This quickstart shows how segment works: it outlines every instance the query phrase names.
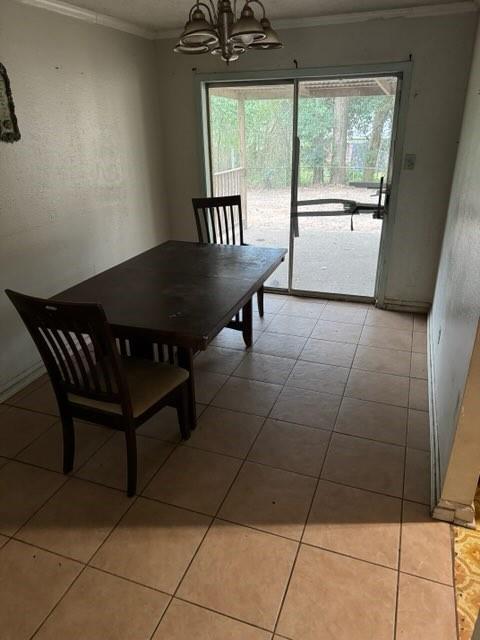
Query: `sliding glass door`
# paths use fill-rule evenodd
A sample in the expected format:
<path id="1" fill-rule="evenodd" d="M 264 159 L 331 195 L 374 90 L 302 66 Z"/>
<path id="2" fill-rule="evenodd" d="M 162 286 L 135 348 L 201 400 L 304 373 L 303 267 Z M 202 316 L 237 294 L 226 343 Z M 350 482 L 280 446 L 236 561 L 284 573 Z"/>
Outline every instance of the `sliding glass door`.
<path id="1" fill-rule="evenodd" d="M 285 80 L 245 82 L 215 82 L 206 84 L 206 111 L 208 137 L 209 191 L 214 196 L 240 194 L 242 198 L 246 242 L 253 245 L 285 247 L 290 251 L 285 262 L 266 283 L 267 287 L 299 294 L 374 300 L 378 283 L 378 266 L 392 181 L 393 149 L 397 122 L 401 74 L 390 73 L 289 79 Z"/>
<path id="2" fill-rule="evenodd" d="M 297 152 L 295 158 L 292 205 L 293 225 L 293 257 L 290 289 L 297 291 L 374 298 L 385 205 L 391 182 L 391 156 L 398 79 L 394 76 L 382 77 L 362 77 L 318 79 L 298 82 L 296 116 Z"/>
<path id="3" fill-rule="evenodd" d="M 210 144 L 211 194 L 215 196 L 240 194 L 242 198 L 245 242 L 258 246 L 289 247 L 292 161 L 293 109 L 293 82 L 287 83 L 266 83 L 223 85 L 211 85 L 208 89 L 208 105 Z M 267 287 L 288 289 L 289 262 L 287 258 L 266 283 Z"/>

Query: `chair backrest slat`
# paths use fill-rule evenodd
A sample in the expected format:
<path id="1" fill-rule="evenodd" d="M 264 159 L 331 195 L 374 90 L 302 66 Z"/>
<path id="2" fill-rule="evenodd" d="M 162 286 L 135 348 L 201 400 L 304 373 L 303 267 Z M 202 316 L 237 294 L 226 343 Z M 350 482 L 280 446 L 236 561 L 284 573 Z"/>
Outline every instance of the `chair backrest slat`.
<path id="1" fill-rule="evenodd" d="M 51 329 L 55 336 L 58 344 L 59 344 L 65 361 L 69 369 L 71 381 L 75 387 L 80 387 L 81 385 L 80 376 L 78 375 L 77 362 L 75 356 L 75 346 L 68 332 L 63 329 Z"/>
<path id="2" fill-rule="evenodd" d="M 56 353 L 59 353 L 60 362 L 64 364 L 67 374 L 65 378 L 67 380 L 72 384 L 78 384 L 78 377 L 74 366 L 68 356 L 69 352 L 61 333 L 51 328 L 47 328 L 47 332 L 51 337 L 51 343 L 57 347 Z"/>
<path id="3" fill-rule="evenodd" d="M 115 381 L 112 375 L 112 367 L 109 361 L 108 352 L 105 352 L 104 346 L 98 336 L 93 331 L 91 337 L 94 348 L 96 366 L 100 380 L 100 386 L 103 391 L 108 394 L 113 394 L 115 391 Z"/>
<path id="4" fill-rule="evenodd" d="M 223 207 L 224 223 L 225 230 L 226 236 L 226 245 L 230 244 L 229 226 L 228 222 L 227 209 L 226 207 Z"/>
<path id="5" fill-rule="evenodd" d="M 219 238 L 219 242 L 220 244 L 224 244 L 223 238 L 222 225 L 220 210 L 220 207 L 216 206 L 218 207 L 215 207 L 217 216 L 218 232 Z"/>
<path id="6" fill-rule="evenodd" d="M 212 237 L 211 241 L 215 244 L 217 244 L 217 236 L 215 220 L 214 207 L 208 209 L 209 213 L 210 221 L 212 232 Z"/>
<path id="7" fill-rule="evenodd" d="M 211 228 L 210 213 L 208 209 L 204 208 L 203 207 L 204 229 L 205 227 L 206 239 L 207 237 L 206 242 L 211 242 L 212 240 L 212 233 Z"/>
<path id="8" fill-rule="evenodd" d="M 65 361 L 62 355 L 56 339 L 52 331 L 48 328 L 44 326 L 39 324 L 39 331 L 44 339 L 47 346 L 52 353 L 55 359 L 63 377 L 66 380 L 70 378 L 70 374 Z"/>
<path id="9" fill-rule="evenodd" d="M 82 385 L 87 389 L 91 388 L 89 377 L 82 356 L 83 354 L 81 345 L 78 339 L 78 333 L 74 332 L 75 341 L 72 336 L 72 332 L 67 329 L 60 333 L 65 340 L 66 340 L 75 373 L 77 384 Z"/>
<path id="10" fill-rule="evenodd" d="M 78 332 L 77 335 L 82 354 L 87 366 L 83 366 L 83 358 L 79 358 L 83 368 L 82 371 L 84 373 L 86 383 L 89 387 L 91 381 L 93 389 L 97 393 L 101 392 L 101 388 L 95 364 L 92 357 L 91 352 L 85 340 L 84 333 Z M 87 368 L 90 373 L 90 377 L 87 372 Z"/>
<path id="11" fill-rule="evenodd" d="M 131 412 L 131 401 L 116 343 L 113 337 L 102 307 L 96 304 L 67 303 L 30 297 L 22 294 L 7 290 L 7 294 L 22 318 L 40 353 L 49 374 L 57 396 L 66 400 L 69 394 L 120 404 L 124 412 Z"/>
<path id="12" fill-rule="evenodd" d="M 199 242 L 213 244 L 225 244 L 229 245 L 244 244 L 242 211 L 241 204 L 241 197 L 238 195 L 207 198 L 196 198 L 192 199 Z"/>

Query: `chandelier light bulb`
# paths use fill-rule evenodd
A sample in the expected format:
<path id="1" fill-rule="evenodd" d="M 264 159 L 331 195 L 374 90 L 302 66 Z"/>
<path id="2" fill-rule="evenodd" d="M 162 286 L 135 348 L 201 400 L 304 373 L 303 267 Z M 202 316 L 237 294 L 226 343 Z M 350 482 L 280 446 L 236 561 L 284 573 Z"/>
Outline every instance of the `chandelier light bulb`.
<path id="1" fill-rule="evenodd" d="M 240 36 L 240 39 L 242 43 L 248 46 L 254 42 L 254 36 L 250 34 L 248 34 Z"/>

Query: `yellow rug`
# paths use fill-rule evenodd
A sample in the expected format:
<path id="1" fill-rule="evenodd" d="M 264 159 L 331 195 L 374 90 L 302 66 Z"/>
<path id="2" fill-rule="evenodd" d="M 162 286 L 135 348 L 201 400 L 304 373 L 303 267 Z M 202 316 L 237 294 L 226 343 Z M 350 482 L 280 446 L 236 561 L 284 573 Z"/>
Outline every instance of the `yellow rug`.
<path id="1" fill-rule="evenodd" d="M 473 631 L 480 610 L 480 486 L 475 497 L 476 516 L 477 526 L 475 530 L 471 530 L 461 527 L 454 527 L 455 569 L 455 581 L 458 627 L 459 631 L 459 640 L 471 640 Z"/>

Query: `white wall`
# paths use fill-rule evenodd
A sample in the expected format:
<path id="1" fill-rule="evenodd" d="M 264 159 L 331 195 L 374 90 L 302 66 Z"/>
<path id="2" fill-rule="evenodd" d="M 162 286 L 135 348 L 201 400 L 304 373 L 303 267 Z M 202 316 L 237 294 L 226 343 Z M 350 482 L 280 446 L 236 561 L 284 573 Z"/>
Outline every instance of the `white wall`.
<path id="1" fill-rule="evenodd" d="M 3 291 L 6 287 L 41 296 L 51 295 L 89 276 L 166 239 L 170 233 L 164 197 L 161 151 L 162 140 L 158 112 L 160 83 L 154 42 L 23 5 L 12 0 L 0 0 L 0 59 L 9 72 L 22 139 L 13 145 L 0 144 L 0 393 L 38 364 L 39 358 Z"/>
<path id="2" fill-rule="evenodd" d="M 480 336 L 476 338 L 480 312 L 480 29 L 477 36 L 458 155 L 430 323 L 432 391 L 438 440 L 438 456 L 441 496 L 442 500 L 468 504 L 473 498 L 480 470 Z"/>
<path id="3" fill-rule="evenodd" d="M 295 58 L 301 67 L 314 67 L 368 63 L 403 61 L 412 53 L 414 64 L 405 146 L 405 152 L 417 154 L 416 171 L 403 171 L 401 178 L 397 218 L 388 272 L 386 295 L 390 301 L 429 305 L 432 297 L 461 121 L 477 15 L 472 13 L 444 17 L 385 20 L 310 28 L 285 30 L 280 34 L 286 45 L 281 51 L 249 53 L 229 67 L 232 72 L 263 69 L 291 69 Z M 169 207 L 172 213 L 172 232 L 177 239 L 193 239 L 195 235 L 190 198 L 202 193 L 201 174 L 201 153 L 198 142 L 194 94 L 194 67 L 200 72 L 226 72 L 226 65 L 212 56 L 183 56 L 172 53 L 173 41 L 167 40 L 158 42 L 158 53 L 162 74 L 163 97 L 162 102 L 166 141 L 166 170 Z"/>

